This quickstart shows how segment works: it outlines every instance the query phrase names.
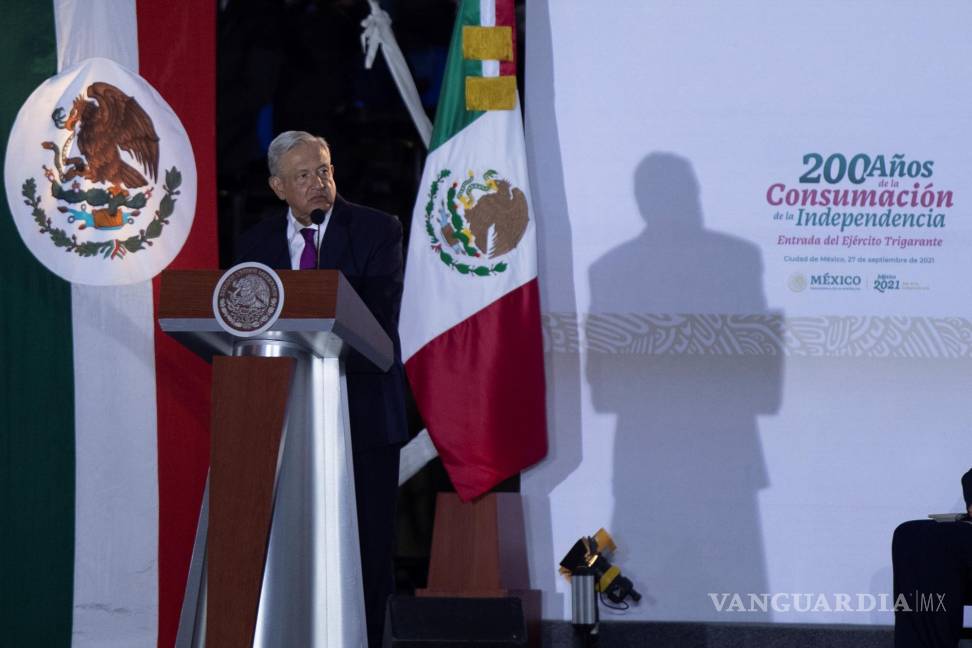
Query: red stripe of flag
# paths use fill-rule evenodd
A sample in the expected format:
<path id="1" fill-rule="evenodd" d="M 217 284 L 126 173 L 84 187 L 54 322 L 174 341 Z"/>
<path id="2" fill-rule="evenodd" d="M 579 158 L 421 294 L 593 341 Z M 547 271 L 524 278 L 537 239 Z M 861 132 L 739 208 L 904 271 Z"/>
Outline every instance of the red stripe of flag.
<path id="1" fill-rule="evenodd" d="M 535 279 L 509 293 L 429 342 L 406 362 L 406 368 L 418 406 L 456 491 L 464 501 L 481 495 L 497 484 L 542 459 L 547 451 L 544 368 L 539 310 L 538 284 Z"/>
<path id="2" fill-rule="evenodd" d="M 159 647 L 169 648 L 174 645 L 209 456 L 210 367 L 155 327 L 155 346 L 158 429 L 159 542 Z M 179 117 L 190 138 L 195 157 L 198 182 L 195 220 L 187 242 L 170 268 L 216 268 L 218 264 L 216 226 L 215 167 L 216 5 L 212 0 L 184 0 L 176 3 L 137 0 L 139 59 L 140 74 L 155 87 Z M 159 280 L 152 282 L 157 307 Z"/>
<path id="3" fill-rule="evenodd" d="M 516 34 L 516 21 L 514 4 L 513 0 L 496 0 L 495 7 L 495 24 L 498 26 L 510 26 L 512 33 L 512 43 L 513 59 L 510 61 L 500 61 L 500 75 L 516 75 L 516 54 L 517 50 L 516 45 L 517 41 Z"/>

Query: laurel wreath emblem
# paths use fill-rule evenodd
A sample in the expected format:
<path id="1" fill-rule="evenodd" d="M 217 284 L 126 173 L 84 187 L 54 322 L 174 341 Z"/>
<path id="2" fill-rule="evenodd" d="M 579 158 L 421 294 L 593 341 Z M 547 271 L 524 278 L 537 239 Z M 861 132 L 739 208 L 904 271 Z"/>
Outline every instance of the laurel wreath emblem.
<path id="1" fill-rule="evenodd" d="M 508 268 L 508 263 L 500 262 L 495 264 L 473 265 L 457 259 L 451 254 L 443 249 L 443 245 L 437 235 L 433 224 L 432 217 L 440 185 L 451 175 L 451 170 L 443 169 L 431 184 L 429 198 L 425 210 L 425 219 L 426 231 L 430 239 L 430 247 L 443 263 L 463 275 L 485 277 L 502 273 Z M 472 256 L 478 256 L 476 250 L 470 246 L 468 241 L 461 231 L 466 227 L 462 218 L 455 210 L 450 209 L 451 224 L 464 250 Z M 485 176 L 495 175 L 495 171 L 487 171 Z"/>
<path id="2" fill-rule="evenodd" d="M 37 194 L 37 184 L 35 178 L 27 178 L 22 187 L 22 193 L 26 205 L 32 208 L 32 215 L 42 234 L 48 234 L 53 244 L 81 257 L 90 257 L 99 256 L 110 259 L 122 258 L 128 253 L 136 253 L 153 245 L 153 239 L 159 238 L 174 211 L 179 189 L 182 183 L 182 174 L 175 166 L 166 171 L 163 187 L 164 194 L 151 222 L 137 234 L 124 239 L 115 239 L 99 242 L 89 241 L 79 243 L 75 234 L 70 235 L 63 229 L 53 226 L 53 222 L 40 206 L 41 199 Z"/>

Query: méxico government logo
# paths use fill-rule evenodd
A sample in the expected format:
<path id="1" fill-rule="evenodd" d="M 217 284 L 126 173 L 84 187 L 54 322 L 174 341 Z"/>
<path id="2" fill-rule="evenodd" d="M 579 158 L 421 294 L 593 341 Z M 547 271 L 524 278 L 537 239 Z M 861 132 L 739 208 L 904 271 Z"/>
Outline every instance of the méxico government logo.
<path id="1" fill-rule="evenodd" d="M 806 275 L 802 273 L 798 272 L 790 275 L 787 281 L 787 284 L 791 291 L 796 292 L 802 292 L 808 287 L 808 281 Z"/>
<path id="2" fill-rule="evenodd" d="M 20 236 L 40 262 L 67 281 L 96 285 L 126 284 L 148 280 L 167 266 L 180 250 L 190 231 L 195 209 L 196 177 L 194 160 L 188 137 L 174 112 L 145 80 L 109 59 L 88 59 L 45 81 L 31 94 L 18 113 L 8 144 L 5 163 L 5 184 L 11 211 Z"/>
<path id="3" fill-rule="evenodd" d="M 523 237 L 529 223 L 528 205 L 525 194 L 508 180 L 500 178 L 497 171 L 490 169 L 477 176 L 476 172 L 469 170 L 464 178 L 449 169 L 443 169 L 437 175 L 431 185 L 425 210 L 425 224 L 431 249 L 444 264 L 461 274 L 478 277 L 485 277 L 505 272 L 509 265 L 503 258 L 515 249 Z"/>
<path id="4" fill-rule="evenodd" d="M 278 274 L 266 265 L 255 262 L 246 262 L 237 265 L 225 272 L 216 285 L 213 295 L 213 309 L 216 320 L 223 329 L 232 335 L 240 337 L 250 337 L 258 335 L 269 329 L 278 319 L 284 303 L 284 290 L 282 282 Z"/>

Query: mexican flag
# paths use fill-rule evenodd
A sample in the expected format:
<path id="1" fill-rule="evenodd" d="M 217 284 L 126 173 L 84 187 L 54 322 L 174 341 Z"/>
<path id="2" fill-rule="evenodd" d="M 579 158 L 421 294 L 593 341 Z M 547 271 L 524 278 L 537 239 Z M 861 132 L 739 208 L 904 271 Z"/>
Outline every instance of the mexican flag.
<path id="1" fill-rule="evenodd" d="M 209 367 L 159 331 L 155 323 L 158 279 L 124 286 L 89 286 L 67 283 L 41 265 L 24 245 L 7 205 L 29 210 L 20 197 L 0 196 L 0 511 L 0 644 L 5 646 L 84 647 L 172 647 L 175 636 L 208 461 Z M 89 57 L 109 58 L 144 77 L 175 111 L 190 137 L 197 171 L 197 215 L 185 244 L 171 267 L 216 267 L 215 174 L 215 4 L 209 0 L 154 1 L 150 0 L 11 0 L 4 3 L 0 59 L 0 157 L 7 158 L 7 144 L 16 115 L 33 90 L 49 77 Z"/>
<path id="2" fill-rule="evenodd" d="M 531 206 L 522 124 L 515 73 L 515 22 L 513 0 L 462 0 L 454 29 L 432 139 L 412 219 L 400 327 L 403 360 L 418 407 L 445 467 L 460 497 L 468 501 L 543 458 L 547 449 L 544 378 L 536 256 L 536 216 Z"/>

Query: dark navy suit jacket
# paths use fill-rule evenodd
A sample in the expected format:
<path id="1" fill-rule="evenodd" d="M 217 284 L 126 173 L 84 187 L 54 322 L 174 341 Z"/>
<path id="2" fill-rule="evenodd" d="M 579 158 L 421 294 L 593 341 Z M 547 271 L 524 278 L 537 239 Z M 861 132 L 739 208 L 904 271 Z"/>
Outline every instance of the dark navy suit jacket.
<path id="1" fill-rule="evenodd" d="M 404 373 L 401 361 L 398 322 L 403 285 L 402 227 L 397 218 L 382 211 L 351 203 L 338 195 L 320 247 L 320 269 L 340 269 L 394 343 L 395 360 L 388 372 L 383 372 L 358 353 L 351 351 L 345 358 L 353 451 L 358 452 L 381 445 L 405 443 L 408 439 L 404 392 Z M 287 218 L 285 210 L 268 217 L 244 233 L 237 262 L 256 261 L 275 269 L 291 269 L 290 253 L 286 238 Z"/>
<path id="2" fill-rule="evenodd" d="M 967 507 L 972 507 L 972 468 L 963 476 L 962 480 L 964 499 Z"/>

